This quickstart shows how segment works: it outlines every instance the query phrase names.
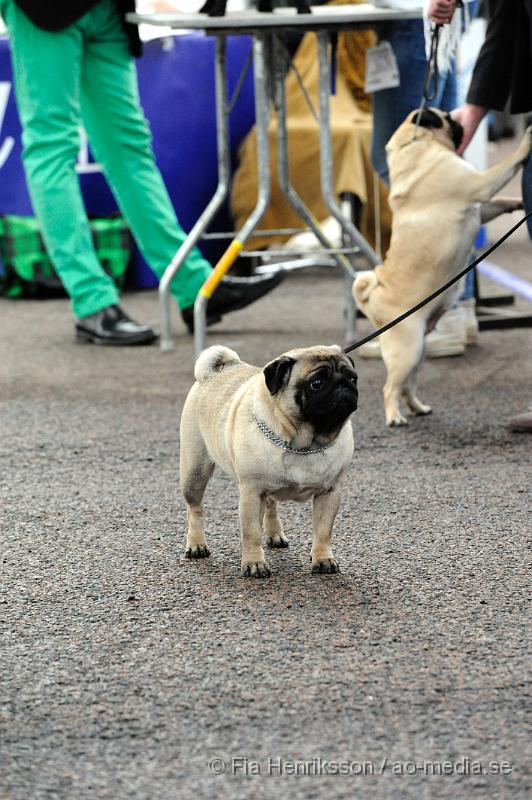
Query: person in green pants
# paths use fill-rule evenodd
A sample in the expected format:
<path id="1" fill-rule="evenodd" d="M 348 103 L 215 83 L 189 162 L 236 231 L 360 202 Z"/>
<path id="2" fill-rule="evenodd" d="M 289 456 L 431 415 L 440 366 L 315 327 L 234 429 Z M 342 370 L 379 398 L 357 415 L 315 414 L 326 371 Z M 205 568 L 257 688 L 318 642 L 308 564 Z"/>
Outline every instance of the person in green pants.
<path id="1" fill-rule="evenodd" d="M 136 26 L 125 23 L 125 12 L 134 10 L 134 0 L 58 0 L 50 5 L 36 0 L 0 0 L 0 12 L 7 26 L 11 44 L 16 101 L 22 126 L 23 162 L 32 204 L 54 267 L 72 301 L 78 340 L 111 345 L 148 344 L 157 339 L 154 331 L 131 320 L 121 308 L 116 287 L 102 267 L 94 250 L 75 166 L 79 149 L 79 125 L 83 124 L 93 150 L 142 253 L 156 275 L 160 278 L 185 238 L 152 152 L 150 131 L 140 105 L 135 67 L 132 55 L 140 55 L 141 47 Z M 222 314 L 248 305 L 278 284 L 284 274 L 260 278 L 225 278 L 207 306 L 208 323 L 218 321 Z M 196 247 L 176 275 L 171 288 L 189 331 L 193 329 L 193 301 L 212 268 Z"/>

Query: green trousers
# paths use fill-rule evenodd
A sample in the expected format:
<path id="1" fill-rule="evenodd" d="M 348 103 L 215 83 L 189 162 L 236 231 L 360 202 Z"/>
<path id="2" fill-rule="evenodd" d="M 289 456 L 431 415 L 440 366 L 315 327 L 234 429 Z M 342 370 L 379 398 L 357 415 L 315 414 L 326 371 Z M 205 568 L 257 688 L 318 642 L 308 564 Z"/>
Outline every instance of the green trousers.
<path id="1" fill-rule="evenodd" d="M 88 221 L 75 168 L 80 144 L 79 127 L 83 123 L 96 159 L 102 164 L 105 175 L 138 245 L 150 267 L 159 278 L 185 239 L 153 155 L 150 132 L 139 102 L 136 69 L 127 47 L 127 40 L 112 0 L 103 0 L 70 27 L 58 32 L 48 32 L 36 27 L 12 0 L 0 0 L 0 11 L 7 25 L 10 37 L 17 104 L 22 125 L 23 163 L 33 208 L 41 226 L 46 247 L 58 274 L 71 299 L 75 317 L 82 318 L 118 301 L 117 290 L 99 262 L 92 243 Z M 211 271 L 209 264 L 195 248 L 173 280 L 172 292 L 181 309 L 193 305 L 197 292 Z"/>

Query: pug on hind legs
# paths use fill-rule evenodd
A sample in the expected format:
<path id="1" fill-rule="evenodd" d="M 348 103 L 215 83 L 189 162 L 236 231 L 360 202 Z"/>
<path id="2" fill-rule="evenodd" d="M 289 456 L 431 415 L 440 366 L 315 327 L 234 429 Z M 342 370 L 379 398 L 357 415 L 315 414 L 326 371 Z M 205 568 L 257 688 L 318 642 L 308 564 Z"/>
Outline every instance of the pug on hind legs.
<path id="1" fill-rule="evenodd" d="M 448 114 L 437 109 L 426 108 L 411 113 L 391 138 L 386 148 L 391 180 L 389 200 L 392 216 L 391 243 L 383 263 L 371 270 L 358 272 L 353 285 L 353 294 L 357 305 L 376 327 L 380 328 L 417 304 L 451 279 L 465 266 L 480 225 L 504 213 L 512 212 L 520 207 L 520 200 L 493 197 L 508 183 L 528 157 L 531 149 L 532 129 L 528 128 L 516 150 L 499 163 L 484 171 L 479 171 L 455 153 L 462 138 L 462 128 Z M 430 407 L 420 402 L 416 395 L 417 376 L 423 357 L 425 336 L 455 300 L 458 290 L 456 285 L 380 336 L 381 353 L 387 370 L 387 379 L 383 390 L 386 422 L 390 426 L 404 425 L 407 421 L 400 409 L 400 400 L 404 399 L 411 413 L 418 416 L 430 413 Z"/>
<path id="2" fill-rule="evenodd" d="M 211 555 L 205 538 L 203 496 L 215 464 L 236 481 L 240 491 L 239 511 L 242 547 L 241 572 L 242 576 L 265 577 L 271 575 L 262 546 L 263 533 L 270 548 L 285 548 L 288 544 L 278 512 L 278 503 L 290 500 L 301 502 L 313 499 L 313 534 L 311 556 L 313 574 L 340 572 L 331 547 L 332 529 L 341 499 L 341 480 L 351 460 L 354 445 L 350 417 L 358 405 L 357 377 L 352 360 L 336 345 L 290 350 L 261 369 L 241 361 L 235 352 L 223 346 L 211 347 L 201 354 L 195 365 L 195 382 L 186 399 L 181 420 L 180 484 L 188 507 L 188 525 L 185 558 L 202 558 Z"/>

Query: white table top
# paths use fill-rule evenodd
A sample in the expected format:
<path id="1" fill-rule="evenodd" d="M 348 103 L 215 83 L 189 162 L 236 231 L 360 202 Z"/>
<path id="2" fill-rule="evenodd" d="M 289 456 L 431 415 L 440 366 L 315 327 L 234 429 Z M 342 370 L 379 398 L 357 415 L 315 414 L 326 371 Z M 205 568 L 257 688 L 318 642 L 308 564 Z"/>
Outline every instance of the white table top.
<path id="1" fill-rule="evenodd" d="M 269 29 L 299 29 L 303 31 L 316 30 L 324 28 L 333 29 L 367 27 L 376 23 L 404 19 L 413 19 L 422 17 L 421 3 L 418 9 L 406 8 L 383 8 L 364 3 L 359 5 L 325 6 L 313 6 L 311 14 L 297 14 L 295 9 L 279 8 L 273 13 L 250 11 L 229 12 L 224 17 L 210 17 L 205 14 L 191 14 L 160 12 L 149 14 L 129 13 L 126 18 L 131 23 L 166 27 L 176 30 L 200 30 L 222 32 L 245 32 Z"/>

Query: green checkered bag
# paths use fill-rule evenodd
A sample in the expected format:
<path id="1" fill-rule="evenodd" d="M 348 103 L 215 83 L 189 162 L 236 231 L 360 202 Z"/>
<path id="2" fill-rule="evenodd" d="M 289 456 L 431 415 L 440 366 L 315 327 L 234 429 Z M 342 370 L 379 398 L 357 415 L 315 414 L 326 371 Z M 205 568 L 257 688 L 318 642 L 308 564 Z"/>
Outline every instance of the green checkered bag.
<path id="1" fill-rule="evenodd" d="M 0 217 L 0 261 L 4 268 L 0 272 L 0 294 L 9 297 L 42 297 L 64 295 L 64 290 L 48 256 L 37 221 L 33 218 L 11 215 Z M 131 235 L 121 216 L 91 220 L 90 225 L 96 252 L 104 269 L 113 279 L 120 290 L 124 287 L 126 272 L 131 256 L 132 244 Z"/>

